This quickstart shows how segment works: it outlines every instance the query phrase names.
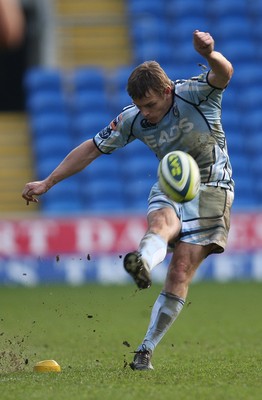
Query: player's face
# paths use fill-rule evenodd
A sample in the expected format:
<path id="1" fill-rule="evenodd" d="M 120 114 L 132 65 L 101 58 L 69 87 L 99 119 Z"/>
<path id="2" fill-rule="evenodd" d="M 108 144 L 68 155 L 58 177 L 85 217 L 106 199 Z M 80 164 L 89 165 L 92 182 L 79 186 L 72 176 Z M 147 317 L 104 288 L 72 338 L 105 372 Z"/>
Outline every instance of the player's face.
<path id="1" fill-rule="evenodd" d="M 155 124 L 161 121 L 161 120 L 167 112 L 171 106 L 173 97 L 171 88 L 167 88 L 165 93 L 161 95 L 153 91 L 148 92 L 148 93 L 145 97 L 141 99 L 133 100 L 134 104 L 138 107 L 142 114 L 150 123 Z"/>

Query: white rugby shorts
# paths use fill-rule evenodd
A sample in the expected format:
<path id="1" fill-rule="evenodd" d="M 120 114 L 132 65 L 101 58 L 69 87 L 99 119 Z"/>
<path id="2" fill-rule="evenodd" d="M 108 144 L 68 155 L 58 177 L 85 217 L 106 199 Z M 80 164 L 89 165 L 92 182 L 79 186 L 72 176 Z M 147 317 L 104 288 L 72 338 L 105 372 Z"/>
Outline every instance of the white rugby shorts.
<path id="1" fill-rule="evenodd" d="M 160 189 L 157 182 L 152 188 L 148 200 L 148 214 L 164 207 L 168 207 L 173 208 L 181 222 L 182 227 L 177 241 L 179 241 L 206 246 L 205 245 L 213 244 L 212 253 L 222 253 L 226 246 L 230 224 L 230 215 L 232 204 L 234 199 L 234 195 L 233 191 L 219 187 L 209 186 L 201 184 L 199 192 L 193 200 L 185 203 L 177 203 L 169 199 Z"/>

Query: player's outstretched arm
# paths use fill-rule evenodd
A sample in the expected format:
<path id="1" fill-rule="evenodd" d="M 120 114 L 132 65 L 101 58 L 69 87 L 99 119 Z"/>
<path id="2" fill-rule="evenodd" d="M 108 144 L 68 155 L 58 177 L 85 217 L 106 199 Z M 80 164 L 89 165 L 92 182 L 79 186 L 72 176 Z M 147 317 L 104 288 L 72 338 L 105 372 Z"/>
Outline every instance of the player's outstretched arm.
<path id="1" fill-rule="evenodd" d="M 90 164 L 94 160 L 102 154 L 97 148 L 94 143 L 92 139 L 91 139 L 84 142 L 70 152 L 65 158 L 57 167 L 48 177 L 41 181 L 30 182 L 26 184 L 24 188 L 22 193 L 22 197 L 27 201 L 27 205 L 30 202 L 38 202 L 38 200 L 35 196 L 41 195 L 45 193 L 53 186 L 57 183 L 82 170 Z"/>
<path id="2" fill-rule="evenodd" d="M 220 53 L 214 50 L 214 40 L 211 35 L 207 32 L 201 32 L 197 30 L 193 32 L 193 42 L 195 50 L 207 60 L 211 70 L 208 77 L 210 84 L 216 87 L 223 89 L 229 82 L 232 76 L 233 72 L 233 68 L 231 63 Z"/>

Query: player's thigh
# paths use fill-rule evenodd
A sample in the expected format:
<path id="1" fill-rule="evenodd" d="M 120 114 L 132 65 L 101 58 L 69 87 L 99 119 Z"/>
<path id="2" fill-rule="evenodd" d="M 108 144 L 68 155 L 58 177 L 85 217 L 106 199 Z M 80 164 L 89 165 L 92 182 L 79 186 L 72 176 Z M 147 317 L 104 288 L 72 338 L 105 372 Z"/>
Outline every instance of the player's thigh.
<path id="1" fill-rule="evenodd" d="M 172 257 L 170 263 L 169 269 L 175 268 L 179 268 L 180 265 L 184 265 L 187 270 L 196 270 L 202 262 L 212 251 L 213 243 L 204 246 L 196 244 L 187 243 L 181 241 L 177 242 L 173 251 Z"/>

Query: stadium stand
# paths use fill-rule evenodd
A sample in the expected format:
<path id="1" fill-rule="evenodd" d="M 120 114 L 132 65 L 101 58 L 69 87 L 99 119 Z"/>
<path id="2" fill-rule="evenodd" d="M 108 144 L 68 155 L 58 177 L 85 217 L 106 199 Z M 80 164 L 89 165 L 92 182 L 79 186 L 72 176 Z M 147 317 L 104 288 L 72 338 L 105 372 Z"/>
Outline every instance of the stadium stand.
<path id="1" fill-rule="evenodd" d="M 57 16 L 57 28 L 56 32 L 57 40 L 59 44 L 57 53 L 60 65 L 64 68 L 72 68 L 89 65 L 94 67 L 103 66 L 110 68 L 114 68 L 121 64 L 129 65 L 132 61 L 129 49 L 129 37 L 127 27 L 127 20 L 125 12 L 126 1 L 122 0 L 102 0 L 98 1 L 88 0 L 55 0 Z"/>
<path id="2" fill-rule="evenodd" d="M 77 66 L 65 74 L 63 70 L 51 70 L 35 69 L 28 71 L 25 81 L 28 111 L 30 115 L 33 146 L 38 164 L 36 169 L 40 178 L 55 164 L 54 153 L 60 156 L 69 148 L 92 136 L 110 122 L 131 100 L 126 92 L 127 79 L 134 65 L 148 59 L 155 59 L 160 62 L 172 79 L 193 77 L 201 71 L 198 64 L 204 62 L 193 49 L 191 35 L 194 29 L 209 30 L 213 35 L 220 50 L 233 61 L 235 72 L 231 83 L 224 96 L 223 111 L 223 124 L 228 137 L 228 143 L 236 184 L 236 192 L 235 209 L 259 207 L 262 189 L 261 169 L 262 161 L 260 156 L 262 144 L 260 139 L 262 122 L 261 103 L 261 85 L 259 81 L 261 66 L 261 54 L 256 51 L 256 43 L 261 41 L 261 25 L 262 11 L 261 2 L 254 0 L 251 5 L 248 0 L 199 0 L 196 7 L 196 0 L 127 0 L 125 4 L 125 19 L 128 23 L 130 46 L 128 51 L 133 53 L 128 63 L 119 61 L 111 70 L 106 63 L 95 68 L 93 64 Z M 144 145 L 136 142 L 110 156 L 104 156 L 106 164 L 99 159 L 87 170 L 79 174 L 80 179 L 70 180 L 72 186 L 65 184 L 50 196 L 51 202 L 47 194 L 42 206 L 45 212 L 63 211 L 112 212 L 132 210 L 138 212 L 144 210 L 146 200 L 150 186 L 156 178 L 157 160 Z M 71 202 L 65 199 L 67 189 L 72 196 Z M 69 2 L 66 1 L 62 8 L 69 10 Z M 50 160 L 45 156 L 49 149 Z M 53 137 L 48 136 L 47 132 L 52 132 Z M 147 175 L 143 176 L 143 170 L 147 170 Z M 77 2 L 79 16 L 80 2 Z M 53 140 L 56 134 L 58 141 Z M 107 157 L 111 157 L 110 164 Z M 63 204 L 59 208 L 60 200 Z M 113 178 L 108 180 L 109 175 Z"/>
<path id="3" fill-rule="evenodd" d="M 0 183 L 1 187 L 0 212 L 5 217 L 10 214 L 15 216 L 15 213 L 25 212 L 26 210 L 29 214 L 33 209 L 28 210 L 24 201 L 21 200 L 21 192 L 24 185 L 27 180 L 33 180 L 36 178 L 34 168 L 30 138 L 28 135 L 28 126 L 26 116 L 19 113 L 2 113 L 0 117 Z M 37 204 L 33 211 L 38 210 Z"/>

